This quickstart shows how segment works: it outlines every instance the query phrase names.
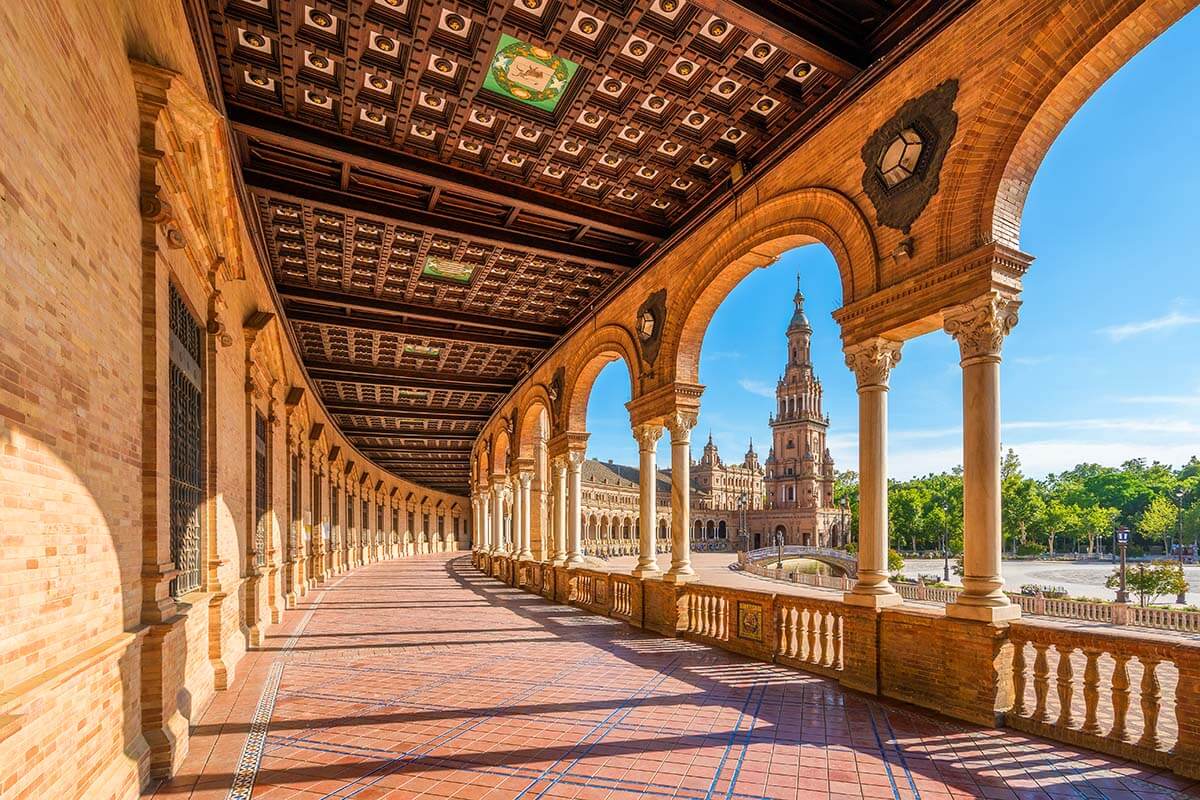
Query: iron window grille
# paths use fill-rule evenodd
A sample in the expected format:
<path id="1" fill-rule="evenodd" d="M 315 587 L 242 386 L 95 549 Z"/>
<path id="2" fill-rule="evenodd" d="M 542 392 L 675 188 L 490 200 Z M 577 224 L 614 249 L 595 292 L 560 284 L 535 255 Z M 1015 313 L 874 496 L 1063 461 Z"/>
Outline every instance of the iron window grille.
<path id="1" fill-rule="evenodd" d="M 384 524 L 384 509 L 382 505 L 377 506 L 376 521 L 375 540 L 377 544 L 383 544 Z"/>
<path id="2" fill-rule="evenodd" d="M 391 514 L 392 542 L 395 543 L 399 542 L 399 510 L 393 507 Z"/>
<path id="3" fill-rule="evenodd" d="M 312 489 L 311 493 L 312 515 L 312 534 L 307 545 L 310 556 L 316 546 L 316 538 L 324 535 L 321 523 L 321 516 L 322 512 L 321 503 L 322 494 L 320 485 L 321 477 L 319 472 L 314 470 L 311 474 Z"/>
<path id="4" fill-rule="evenodd" d="M 268 470 L 269 466 L 268 449 L 267 420 L 261 412 L 255 412 L 255 537 L 254 541 L 256 566 L 266 565 L 266 550 L 268 515 Z"/>
<path id="5" fill-rule="evenodd" d="M 341 540 L 340 521 L 339 516 L 339 493 L 336 486 L 331 482 L 330 485 L 330 525 L 333 544 L 336 547 Z"/>
<path id="6" fill-rule="evenodd" d="M 362 528 L 360 532 L 360 545 L 366 545 L 370 543 L 370 505 L 368 500 L 364 499 L 361 502 L 361 524 Z"/>
<path id="7" fill-rule="evenodd" d="M 201 350 L 202 337 L 201 328 L 174 285 L 169 286 L 169 391 L 170 555 L 177 572 L 170 585 L 172 597 L 179 597 L 200 588 L 200 550 L 205 464 L 203 411 L 204 407 Z"/>

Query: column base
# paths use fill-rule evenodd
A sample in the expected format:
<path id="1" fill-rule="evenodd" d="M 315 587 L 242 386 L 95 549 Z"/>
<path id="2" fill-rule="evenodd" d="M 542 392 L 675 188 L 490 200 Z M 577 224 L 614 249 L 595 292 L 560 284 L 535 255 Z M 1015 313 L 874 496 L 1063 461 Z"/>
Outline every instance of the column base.
<path id="1" fill-rule="evenodd" d="M 637 566 L 631 571 L 632 577 L 645 578 L 656 577 L 661 575 L 661 570 L 657 566 L 649 567 Z"/>
<path id="2" fill-rule="evenodd" d="M 843 594 L 842 600 L 845 604 L 878 609 L 901 605 L 904 601 L 902 596 L 894 592 L 875 594 L 863 594 L 850 591 Z"/>
<path id="3" fill-rule="evenodd" d="M 1015 620 L 1020 618 L 1022 614 L 1021 606 L 1014 604 L 989 606 L 985 605 L 972 605 L 956 602 L 946 605 L 945 610 L 948 617 L 968 620 L 994 623 Z"/>
<path id="4" fill-rule="evenodd" d="M 678 572 L 673 569 L 662 575 L 662 579 L 664 582 L 678 585 L 693 581 L 698 578 L 697 574 L 693 571 L 683 572 Z"/>

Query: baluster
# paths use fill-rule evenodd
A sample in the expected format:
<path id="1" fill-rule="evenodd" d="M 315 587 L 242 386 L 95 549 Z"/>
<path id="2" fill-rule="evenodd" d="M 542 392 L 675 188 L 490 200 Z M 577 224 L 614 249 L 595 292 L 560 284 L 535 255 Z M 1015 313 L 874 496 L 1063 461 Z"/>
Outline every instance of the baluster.
<path id="1" fill-rule="evenodd" d="M 1049 671 L 1047 657 L 1048 645 L 1036 641 L 1034 645 L 1035 651 L 1035 659 L 1033 673 L 1034 677 L 1035 705 L 1034 719 L 1039 722 L 1047 723 L 1051 722 L 1047 709 L 1047 699 L 1049 684 Z"/>
<path id="2" fill-rule="evenodd" d="M 1143 665 L 1143 673 L 1140 690 L 1140 702 L 1144 724 L 1143 733 L 1137 745 L 1152 750 L 1157 750 L 1160 745 L 1158 730 L 1159 709 L 1161 700 L 1161 688 L 1157 673 L 1157 667 L 1159 660 L 1155 658 L 1138 656 Z"/>
<path id="3" fill-rule="evenodd" d="M 833 630 L 835 619 L 832 613 L 826 613 L 823 618 L 823 632 L 822 639 L 823 659 L 821 664 L 826 667 L 831 667 L 833 662 Z"/>
<path id="4" fill-rule="evenodd" d="M 721 597 L 720 602 L 721 620 L 720 629 L 720 638 L 727 641 L 730 637 L 730 616 L 729 612 L 730 604 L 728 598 Z"/>
<path id="5" fill-rule="evenodd" d="M 813 664 L 817 664 L 821 663 L 822 654 L 821 647 L 821 639 L 823 623 L 823 614 L 818 610 L 811 610 L 810 628 L 809 632 L 810 642 L 809 662 Z"/>
<path id="6" fill-rule="evenodd" d="M 811 611 L 807 609 L 800 609 L 798 616 L 798 658 L 802 661 L 807 661 L 810 651 L 808 633 L 810 628 L 811 618 Z"/>
<path id="7" fill-rule="evenodd" d="M 843 618 L 839 617 L 831 617 L 832 626 L 833 626 L 830 666 L 841 671 L 844 665 L 843 658 Z"/>
<path id="8" fill-rule="evenodd" d="M 798 631 L 802 614 L 802 610 L 796 608 L 792 608 L 789 614 L 788 625 L 788 636 L 789 640 L 788 653 L 789 657 L 795 658 L 801 646 L 798 640 Z"/>
<path id="9" fill-rule="evenodd" d="M 687 631 L 692 633 L 696 632 L 696 611 L 695 607 L 696 595 L 689 593 L 687 597 L 686 609 L 687 613 Z"/>
<path id="10" fill-rule="evenodd" d="M 1127 666 L 1129 657 L 1123 654 L 1114 654 L 1115 663 L 1111 682 L 1113 714 L 1114 719 L 1113 726 L 1108 737 L 1122 743 L 1125 739 L 1128 709 L 1130 698 L 1130 685 Z"/>
<path id="11" fill-rule="evenodd" d="M 778 608 L 777 617 L 777 640 L 776 651 L 778 655 L 787 655 L 787 632 L 786 621 L 790 610 L 782 606 Z"/>
<path id="12" fill-rule="evenodd" d="M 1074 717 L 1071 705 L 1074 693 L 1073 674 L 1073 666 L 1071 662 L 1072 649 L 1061 645 L 1055 647 L 1059 657 L 1058 661 L 1056 679 L 1056 686 L 1060 707 L 1058 725 L 1065 728 L 1070 728 L 1074 726 Z"/>
<path id="13" fill-rule="evenodd" d="M 1023 717 L 1028 716 L 1028 710 L 1025 699 L 1026 689 L 1026 674 L 1025 649 L 1026 643 L 1022 640 L 1014 641 L 1013 662 L 1014 702 L 1013 712 L 1016 716 Z"/>
<path id="14" fill-rule="evenodd" d="M 1099 687 L 1100 677 L 1098 663 L 1101 651 L 1091 648 L 1085 648 L 1084 652 L 1086 659 L 1083 681 L 1083 693 L 1085 704 L 1085 718 L 1082 729 L 1086 734 L 1099 735 L 1101 731 L 1098 721 Z"/>
<path id="15" fill-rule="evenodd" d="M 712 634 L 712 597 L 709 595 L 703 595 L 702 618 L 702 634 L 710 638 Z"/>

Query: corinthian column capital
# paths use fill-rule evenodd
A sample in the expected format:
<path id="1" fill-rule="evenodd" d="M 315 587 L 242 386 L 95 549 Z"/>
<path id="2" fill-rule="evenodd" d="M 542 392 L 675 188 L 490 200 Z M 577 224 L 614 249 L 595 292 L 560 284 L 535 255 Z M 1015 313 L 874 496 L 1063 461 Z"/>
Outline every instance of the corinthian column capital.
<path id="1" fill-rule="evenodd" d="M 672 443 L 690 443 L 690 433 L 697 423 L 698 416 L 694 411 L 676 410 L 665 419 L 665 426 L 670 431 Z"/>
<path id="2" fill-rule="evenodd" d="M 999 360 L 1003 341 L 1017 323 L 1021 302 L 1015 295 L 993 291 L 973 301 L 947 310 L 944 314 L 944 330 L 958 341 L 963 363 L 978 360 Z"/>
<path id="3" fill-rule="evenodd" d="M 568 460 L 566 454 L 556 455 L 550 457 L 550 464 L 553 471 L 561 473 L 566 470 L 568 465 Z"/>
<path id="4" fill-rule="evenodd" d="M 566 457 L 572 469 L 580 469 L 586 459 L 586 452 L 583 450 L 572 449 L 567 452 Z"/>
<path id="5" fill-rule="evenodd" d="M 846 365 L 855 373 L 859 391 L 870 388 L 887 388 L 891 370 L 901 360 L 901 342 L 878 337 L 874 337 L 863 342 L 846 347 L 844 351 Z"/>
<path id="6" fill-rule="evenodd" d="M 634 426 L 633 431 L 633 436 L 639 447 L 639 451 L 652 451 L 656 449 L 657 444 L 661 437 L 663 432 L 663 428 L 661 424 L 655 423 L 646 423 Z"/>

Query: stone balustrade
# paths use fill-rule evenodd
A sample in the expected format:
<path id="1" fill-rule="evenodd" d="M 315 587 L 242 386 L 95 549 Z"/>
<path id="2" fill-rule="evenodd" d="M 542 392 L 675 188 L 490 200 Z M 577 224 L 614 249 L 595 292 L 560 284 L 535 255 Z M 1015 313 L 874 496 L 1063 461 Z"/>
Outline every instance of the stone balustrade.
<path id="1" fill-rule="evenodd" d="M 1114 628 L 1069 628 L 1040 621 L 1012 622 L 1008 636 L 1012 647 L 1013 705 L 1006 718 L 1008 726 L 1157 766 L 1185 769 L 1183 774 L 1193 775 L 1200 770 L 1200 641 Z"/>
<path id="2" fill-rule="evenodd" d="M 1070 624 L 1046 619 L 991 623 L 951 618 L 941 609 L 926 605 L 906 605 L 880 609 L 846 604 L 832 597 L 723 587 L 694 582 L 679 584 L 617 572 L 515 560 L 507 554 L 473 553 L 475 566 L 510 585 L 654 632 L 707 644 L 754 658 L 820 674 L 859 691 L 900 700 L 976 724 L 1007 726 L 1175 771 L 1189 777 L 1200 777 L 1200 640 L 1098 624 L 1083 611 L 1042 598 L 1048 610 L 1079 615 Z"/>

